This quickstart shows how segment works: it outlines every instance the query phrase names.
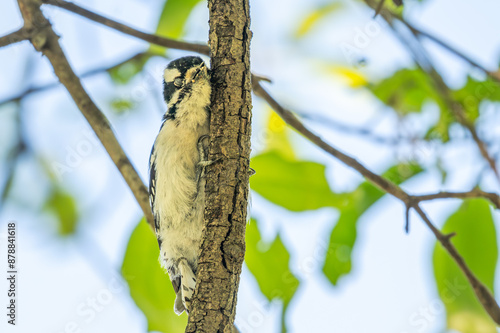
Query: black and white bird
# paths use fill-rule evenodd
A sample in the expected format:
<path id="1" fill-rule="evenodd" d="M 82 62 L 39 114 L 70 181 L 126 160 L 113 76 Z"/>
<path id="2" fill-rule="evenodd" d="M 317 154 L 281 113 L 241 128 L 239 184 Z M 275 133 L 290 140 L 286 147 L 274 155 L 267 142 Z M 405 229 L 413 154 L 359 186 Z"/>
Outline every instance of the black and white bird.
<path id="1" fill-rule="evenodd" d="M 210 164 L 206 157 L 209 128 L 211 87 L 210 82 L 210 72 L 200 57 L 183 57 L 170 62 L 164 72 L 164 98 L 168 106 L 168 110 L 164 117 L 159 133 L 154 143 L 150 158 L 150 175 L 149 194 L 155 222 L 156 233 L 160 249 L 160 261 L 168 273 L 176 294 L 174 309 L 179 316 L 183 311 L 188 312 L 195 286 L 198 261 L 198 254 L 202 233 L 204 214 L 205 187 L 204 168 Z"/>

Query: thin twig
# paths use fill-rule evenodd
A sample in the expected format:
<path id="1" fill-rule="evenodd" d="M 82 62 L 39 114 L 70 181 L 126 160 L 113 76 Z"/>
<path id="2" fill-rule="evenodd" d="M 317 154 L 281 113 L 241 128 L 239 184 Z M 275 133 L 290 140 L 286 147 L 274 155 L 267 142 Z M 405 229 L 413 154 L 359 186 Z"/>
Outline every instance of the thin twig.
<path id="1" fill-rule="evenodd" d="M 498 209 L 500 209 L 500 197 L 498 194 L 491 192 L 486 192 L 478 188 L 474 188 L 473 190 L 466 192 L 440 192 L 433 194 L 417 195 L 413 195 L 412 198 L 417 202 L 428 201 L 438 199 L 444 199 L 455 198 L 462 199 L 479 198 L 483 198 L 488 200 Z"/>
<path id="2" fill-rule="evenodd" d="M 47 57 L 51 64 L 57 77 L 66 88 L 82 113 L 86 118 L 130 188 L 141 208 L 149 224 L 153 226 L 154 222 L 149 203 L 149 197 L 148 192 L 137 172 L 124 152 L 120 144 L 114 134 L 109 122 L 102 112 L 100 111 L 84 89 L 79 78 L 76 76 L 58 42 L 59 37 L 54 32 L 49 21 L 44 16 L 40 9 L 40 3 L 36 0 L 17 0 L 25 23 L 25 27 L 36 30 L 36 36 L 31 41 L 36 50 L 42 53 Z"/>
<path id="3" fill-rule="evenodd" d="M 18 30 L 10 33 L 4 36 L 0 37 L 0 47 L 4 47 L 5 46 L 23 41 L 28 39 L 29 38 L 29 34 L 27 33 L 26 29 L 22 28 Z"/>
<path id="4" fill-rule="evenodd" d="M 329 117 L 327 117 L 317 114 L 313 114 L 309 112 L 301 112 L 294 110 L 294 113 L 303 119 L 315 122 L 321 125 L 325 125 L 329 128 L 336 130 L 343 133 L 364 137 L 372 142 L 375 142 L 381 144 L 394 146 L 399 144 L 402 142 L 415 142 L 417 138 L 405 137 L 400 138 L 394 137 L 384 136 L 376 134 L 373 130 L 367 128 L 363 128 L 350 125 L 340 122 Z"/>

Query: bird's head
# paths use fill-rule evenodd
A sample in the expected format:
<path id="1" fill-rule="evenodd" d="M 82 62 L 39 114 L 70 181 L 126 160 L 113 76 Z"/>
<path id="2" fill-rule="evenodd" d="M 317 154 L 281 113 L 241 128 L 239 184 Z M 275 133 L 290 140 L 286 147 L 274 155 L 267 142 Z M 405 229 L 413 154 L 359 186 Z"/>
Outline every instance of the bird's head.
<path id="1" fill-rule="evenodd" d="M 185 99 L 203 95 L 203 92 L 210 91 L 210 78 L 209 71 L 202 59 L 200 57 L 188 56 L 174 60 L 168 64 L 164 72 L 164 98 L 169 108 L 179 104 Z"/>

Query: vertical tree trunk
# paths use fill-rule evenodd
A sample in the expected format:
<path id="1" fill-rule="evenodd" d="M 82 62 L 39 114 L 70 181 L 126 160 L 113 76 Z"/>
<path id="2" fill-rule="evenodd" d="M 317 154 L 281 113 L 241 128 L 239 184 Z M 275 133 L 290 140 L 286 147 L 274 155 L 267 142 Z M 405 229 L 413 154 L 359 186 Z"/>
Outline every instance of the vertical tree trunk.
<path id="1" fill-rule="evenodd" d="M 245 229 L 247 218 L 247 210 L 251 122 L 251 82 L 249 58 L 250 33 L 249 0 L 209 0 L 210 24 L 209 44 L 211 51 L 212 85 L 213 86 L 210 134 L 209 160 L 219 160 L 207 170 L 205 221 L 206 225 L 201 245 L 196 288 L 192 302 L 192 307 L 186 332 L 231 332 L 234 320 L 239 281 L 245 250 Z"/>

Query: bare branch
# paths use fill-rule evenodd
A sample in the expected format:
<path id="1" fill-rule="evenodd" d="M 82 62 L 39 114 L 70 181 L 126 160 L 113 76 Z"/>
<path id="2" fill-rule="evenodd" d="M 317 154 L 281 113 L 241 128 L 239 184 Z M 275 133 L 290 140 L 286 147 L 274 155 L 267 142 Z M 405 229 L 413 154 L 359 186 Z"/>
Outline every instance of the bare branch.
<path id="1" fill-rule="evenodd" d="M 363 137 L 369 140 L 369 141 L 381 144 L 395 146 L 402 142 L 411 142 L 416 140 L 410 137 L 399 138 L 379 135 L 375 133 L 371 129 L 354 126 L 343 123 L 329 117 L 324 116 L 319 114 L 315 114 L 308 112 L 300 112 L 294 109 L 294 113 L 302 119 L 311 121 L 343 133 L 356 136 Z"/>
<path id="2" fill-rule="evenodd" d="M 29 39 L 29 35 L 26 29 L 22 28 L 14 32 L 8 34 L 4 36 L 0 37 L 0 47 L 8 46 L 8 45 L 20 42 Z"/>
<path id="3" fill-rule="evenodd" d="M 83 8 L 73 3 L 61 0 L 42 0 L 43 3 L 59 7 L 89 19 L 93 21 L 104 25 L 126 34 L 133 36 L 153 44 L 176 49 L 196 52 L 207 55 L 209 54 L 209 50 L 208 45 L 185 42 L 177 40 L 146 33 L 98 14 Z"/>
<path id="4" fill-rule="evenodd" d="M 439 192 L 434 194 L 418 195 L 413 195 L 412 197 L 417 203 L 419 202 L 440 199 L 458 198 L 459 199 L 482 198 L 489 200 L 497 209 L 500 209 L 500 197 L 497 193 L 487 192 L 483 191 L 478 188 L 472 190 L 467 192 Z"/>
<path id="5" fill-rule="evenodd" d="M 17 0 L 25 23 L 25 27 L 36 30 L 36 38 L 33 37 L 31 41 L 36 50 L 40 52 L 48 58 L 54 69 L 56 75 L 68 91 L 80 110 L 91 126 L 132 191 L 144 214 L 149 224 L 153 226 L 154 222 L 149 203 L 149 197 L 148 192 L 142 181 L 114 135 L 108 120 L 100 110 L 96 106 L 82 86 L 81 82 L 72 69 L 58 42 L 58 37 L 53 31 L 49 21 L 44 17 L 40 9 L 40 3 L 36 0 Z"/>

